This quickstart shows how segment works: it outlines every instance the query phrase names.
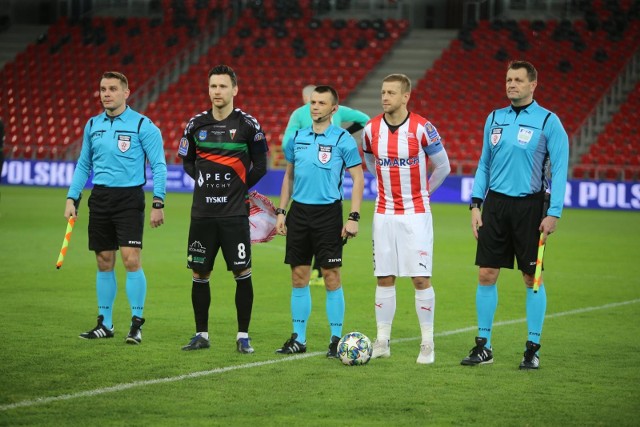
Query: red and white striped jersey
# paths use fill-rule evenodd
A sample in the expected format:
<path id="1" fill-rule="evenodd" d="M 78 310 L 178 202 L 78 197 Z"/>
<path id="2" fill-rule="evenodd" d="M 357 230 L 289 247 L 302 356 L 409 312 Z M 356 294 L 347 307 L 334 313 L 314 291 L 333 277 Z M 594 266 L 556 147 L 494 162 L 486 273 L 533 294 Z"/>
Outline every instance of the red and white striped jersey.
<path id="1" fill-rule="evenodd" d="M 436 129 L 428 120 L 418 114 L 410 113 L 408 117 L 393 133 L 389 128 L 382 113 L 369 121 L 362 132 L 362 140 L 363 152 L 374 154 L 376 163 L 377 195 L 375 212 L 385 214 L 408 214 L 430 212 L 427 167 L 428 157 L 424 151 L 425 147 L 438 142 L 441 138 Z"/>

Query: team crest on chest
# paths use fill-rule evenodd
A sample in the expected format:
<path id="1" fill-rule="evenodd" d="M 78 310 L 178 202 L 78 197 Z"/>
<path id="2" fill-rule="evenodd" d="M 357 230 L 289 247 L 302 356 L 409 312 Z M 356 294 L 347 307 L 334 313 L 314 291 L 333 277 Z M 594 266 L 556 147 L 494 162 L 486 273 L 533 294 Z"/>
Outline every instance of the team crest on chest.
<path id="1" fill-rule="evenodd" d="M 207 138 L 207 134 L 208 134 L 206 130 L 200 130 L 198 134 L 198 139 L 202 141 L 203 141 Z"/>
<path id="2" fill-rule="evenodd" d="M 318 154 L 318 158 L 321 163 L 324 164 L 328 163 L 331 159 L 333 146 L 319 145 Z"/>
<path id="3" fill-rule="evenodd" d="M 128 151 L 131 145 L 131 136 L 127 135 L 118 135 L 118 142 L 117 142 L 119 150 L 124 153 L 124 152 Z"/>
<path id="4" fill-rule="evenodd" d="M 236 129 L 230 129 L 229 132 L 231 139 L 234 139 L 236 133 Z"/>
<path id="5" fill-rule="evenodd" d="M 492 145 L 494 146 L 500 141 L 502 134 L 502 128 L 496 128 L 492 129 L 490 140 Z"/>

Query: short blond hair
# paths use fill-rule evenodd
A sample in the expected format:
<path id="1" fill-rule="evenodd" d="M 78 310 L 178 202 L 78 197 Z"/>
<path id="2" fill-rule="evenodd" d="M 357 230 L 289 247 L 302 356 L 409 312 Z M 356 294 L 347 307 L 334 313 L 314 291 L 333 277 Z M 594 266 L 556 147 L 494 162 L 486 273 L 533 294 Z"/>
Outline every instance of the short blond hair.
<path id="1" fill-rule="evenodd" d="M 403 74 L 395 73 L 397 74 L 391 74 L 383 79 L 383 83 L 388 82 L 401 82 L 401 87 L 402 93 L 406 93 L 411 92 L 411 80 L 407 75 Z"/>

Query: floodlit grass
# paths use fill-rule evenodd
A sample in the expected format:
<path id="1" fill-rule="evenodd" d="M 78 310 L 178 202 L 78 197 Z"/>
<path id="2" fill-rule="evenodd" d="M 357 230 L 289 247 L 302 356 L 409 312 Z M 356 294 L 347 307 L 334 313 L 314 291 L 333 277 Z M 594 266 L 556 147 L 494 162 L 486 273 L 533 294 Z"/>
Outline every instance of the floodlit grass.
<path id="1" fill-rule="evenodd" d="M 436 323 L 436 364 L 429 366 L 416 365 L 420 339 L 410 280 L 398 280 L 398 306 L 393 330 L 392 357 L 360 367 L 347 367 L 324 357 L 329 339 L 323 288 L 312 286 L 313 310 L 309 326 L 308 353 L 300 357 L 282 357 L 273 353 L 290 336 L 290 272 L 284 261 L 284 238 L 253 246 L 254 315 L 250 330 L 256 354 L 242 356 L 235 351 L 235 281 L 223 268 L 221 253 L 212 277 L 211 350 L 186 353 L 179 350 L 193 334 L 190 272 L 185 266 L 190 194 L 168 194 L 164 227 L 145 230 L 143 266 L 149 283 L 142 346 L 124 345 L 130 317 L 121 262 L 116 267 L 119 286 L 114 315 L 116 339 L 84 342 L 76 335 L 94 326 L 97 313 L 95 295 L 95 257 L 87 248 L 87 205 L 83 202 L 64 266 L 56 271 L 55 264 L 67 223 L 63 217 L 66 190 L 1 186 L 0 191 L 0 361 L 0 425 L 359 425 L 636 425 L 640 412 L 640 339 L 640 245 L 640 216 L 635 212 L 566 210 L 548 244 L 545 275 L 548 298 L 539 372 L 518 371 L 526 337 L 524 291 L 519 272 L 504 270 L 499 281 L 499 304 L 493 338 L 495 364 L 468 368 L 458 364 L 472 346 L 475 333 L 475 295 L 477 268 L 473 265 L 475 249 L 466 205 L 434 205 L 435 247 L 434 282 L 437 298 Z M 375 338 L 374 289 L 371 260 L 371 201 L 363 206 L 359 236 L 345 246 L 343 274 L 347 307 L 344 331 L 358 330 Z"/>

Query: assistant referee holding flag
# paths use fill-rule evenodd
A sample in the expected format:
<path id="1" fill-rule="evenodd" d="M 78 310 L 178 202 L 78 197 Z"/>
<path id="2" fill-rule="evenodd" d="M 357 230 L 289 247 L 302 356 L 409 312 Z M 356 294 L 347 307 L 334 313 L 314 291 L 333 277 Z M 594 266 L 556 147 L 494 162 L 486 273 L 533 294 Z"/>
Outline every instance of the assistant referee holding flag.
<path id="1" fill-rule="evenodd" d="M 541 232 L 543 241 L 553 232 L 562 213 L 567 179 L 569 148 L 568 137 L 557 115 L 539 105 L 532 97 L 537 84 L 537 71 L 531 63 L 524 61 L 513 61 L 509 64 L 506 76 L 506 94 L 512 105 L 490 113 L 485 124 L 483 145 L 472 191 L 471 226 L 477 242 L 476 263 L 480 268 L 476 297 L 478 335 L 468 357 L 462 360 L 461 365 L 473 365 L 493 363 L 491 332 L 498 299 L 497 280 L 501 268 L 513 269 L 515 256 L 526 287 L 526 313 L 528 333 L 523 360 L 519 365 L 519 369 L 538 369 L 540 340 L 546 308 L 546 295 L 544 284 L 540 285 L 539 292 L 534 295 L 533 288 L 539 239 Z M 550 205 L 546 211 L 545 196 L 550 190 Z M 552 180 L 551 185 L 547 179 L 550 171 Z"/>
<path id="2" fill-rule="evenodd" d="M 95 252 L 98 269 L 96 282 L 99 317 L 96 327 L 79 335 L 84 339 L 112 338 L 114 334 L 112 315 L 117 288 L 115 272 L 116 252 L 119 248 L 126 272 L 126 291 L 132 314 L 129 333 L 124 342 L 131 344 L 141 344 L 141 328 L 144 323 L 143 312 L 146 297 L 147 283 L 141 264 L 141 254 L 145 214 L 145 194 L 142 187 L 146 183 L 145 164 L 148 159 L 153 175 L 153 201 L 150 222 L 152 228 L 162 225 L 167 171 L 161 132 L 147 117 L 138 113 L 125 104 L 130 92 L 127 78 L 122 73 L 112 71 L 103 73 L 100 82 L 100 99 L 105 111 L 89 120 L 85 127 L 81 151 L 67 196 L 65 218 L 77 215 L 75 203 L 79 198 L 92 170 L 94 174 L 92 191 L 88 201 L 89 213 L 88 235 L 89 249 Z"/>

